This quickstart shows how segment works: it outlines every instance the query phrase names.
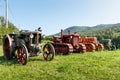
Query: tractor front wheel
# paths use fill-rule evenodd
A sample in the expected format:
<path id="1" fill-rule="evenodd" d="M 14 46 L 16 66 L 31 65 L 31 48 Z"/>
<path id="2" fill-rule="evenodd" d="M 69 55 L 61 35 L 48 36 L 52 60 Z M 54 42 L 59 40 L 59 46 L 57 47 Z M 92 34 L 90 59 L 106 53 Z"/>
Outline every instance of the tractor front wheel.
<path id="1" fill-rule="evenodd" d="M 49 61 L 53 60 L 55 55 L 55 51 L 53 45 L 49 43 L 47 44 L 43 47 L 43 55 L 44 59 Z"/>
<path id="2" fill-rule="evenodd" d="M 28 51 L 25 45 L 23 44 L 22 44 L 18 47 L 17 51 L 17 55 L 18 63 L 24 65 L 27 63 L 28 57 Z"/>

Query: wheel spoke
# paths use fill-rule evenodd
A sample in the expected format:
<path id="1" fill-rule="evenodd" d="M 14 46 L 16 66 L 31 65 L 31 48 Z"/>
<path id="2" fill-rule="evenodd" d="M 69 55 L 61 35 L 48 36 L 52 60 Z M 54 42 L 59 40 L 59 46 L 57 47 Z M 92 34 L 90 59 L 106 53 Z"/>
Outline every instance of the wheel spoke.
<path id="1" fill-rule="evenodd" d="M 48 56 L 48 60 L 50 60 L 52 58 L 52 54 L 49 54 Z"/>
<path id="2" fill-rule="evenodd" d="M 21 47 L 21 52 L 23 56 L 24 53 L 24 47 Z"/>
<path id="3" fill-rule="evenodd" d="M 46 51 L 43 55 L 44 59 L 47 60 L 48 56 L 47 52 Z"/>
<path id="4" fill-rule="evenodd" d="M 17 54 L 18 63 L 23 65 L 26 64 L 27 58 L 27 52 L 25 46 L 21 45 L 18 49 Z"/>
<path id="5" fill-rule="evenodd" d="M 43 48 L 43 53 L 44 51 L 43 56 L 45 60 L 49 60 L 49 61 L 53 59 L 55 52 L 53 48 L 52 44 L 46 44 Z"/>

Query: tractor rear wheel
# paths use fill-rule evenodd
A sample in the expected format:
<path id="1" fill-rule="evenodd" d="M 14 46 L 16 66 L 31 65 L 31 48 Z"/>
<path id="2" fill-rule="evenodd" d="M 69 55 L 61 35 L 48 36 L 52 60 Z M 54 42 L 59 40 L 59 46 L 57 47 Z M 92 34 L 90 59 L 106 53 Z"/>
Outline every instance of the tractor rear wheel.
<path id="1" fill-rule="evenodd" d="M 17 55 L 18 63 L 24 65 L 27 63 L 28 57 L 28 51 L 25 45 L 23 44 L 22 44 L 18 47 L 17 51 Z"/>
<path id="2" fill-rule="evenodd" d="M 4 58 L 8 60 L 12 58 L 11 48 L 12 42 L 12 41 L 9 35 L 5 35 L 3 39 L 3 48 Z"/>
<path id="3" fill-rule="evenodd" d="M 47 44 L 43 47 L 43 55 L 44 59 L 49 61 L 53 60 L 55 55 L 55 51 L 53 45 L 49 43 Z"/>

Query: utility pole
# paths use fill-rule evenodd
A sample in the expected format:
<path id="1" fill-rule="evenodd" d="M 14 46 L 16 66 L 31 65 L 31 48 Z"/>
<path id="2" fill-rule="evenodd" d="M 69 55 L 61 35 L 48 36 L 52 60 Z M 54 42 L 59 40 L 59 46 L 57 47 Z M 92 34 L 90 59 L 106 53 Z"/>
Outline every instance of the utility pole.
<path id="1" fill-rule="evenodd" d="M 6 28 L 8 28 L 8 0 L 6 0 Z"/>

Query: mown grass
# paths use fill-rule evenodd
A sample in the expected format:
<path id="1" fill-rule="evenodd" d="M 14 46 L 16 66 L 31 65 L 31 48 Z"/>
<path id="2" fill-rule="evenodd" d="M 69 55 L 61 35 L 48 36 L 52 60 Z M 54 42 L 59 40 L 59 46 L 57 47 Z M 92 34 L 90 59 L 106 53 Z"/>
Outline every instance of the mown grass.
<path id="1" fill-rule="evenodd" d="M 120 80 L 120 50 L 112 51 L 93 52 L 91 52 L 83 54 L 73 54 L 64 56 L 60 55 L 55 56 L 55 59 L 52 61 L 44 61 L 42 55 L 33 57 L 29 57 L 29 59 L 27 65 L 23 66 L 18 64 L 16 59 L 13 59 L 8 61 L 3 58 L 2 46 L 1 48 L 0 46 L 0 80 Z"/>

